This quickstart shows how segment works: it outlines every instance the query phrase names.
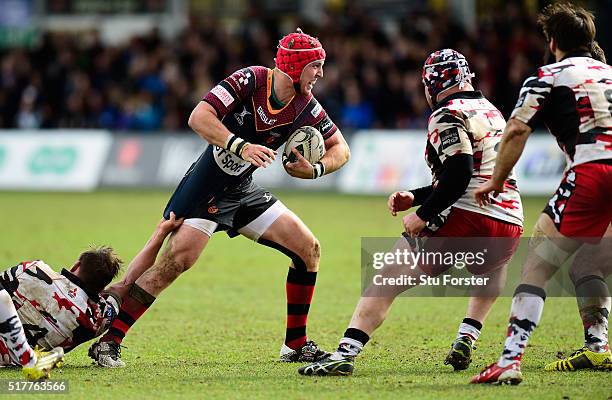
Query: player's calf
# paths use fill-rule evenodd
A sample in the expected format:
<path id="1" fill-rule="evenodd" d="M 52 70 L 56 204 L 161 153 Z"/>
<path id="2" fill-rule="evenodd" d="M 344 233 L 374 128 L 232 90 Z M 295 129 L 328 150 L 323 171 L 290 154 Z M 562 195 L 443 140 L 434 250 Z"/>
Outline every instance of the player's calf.
<path id="1" fill-rule="evenodd" d="M 314 358 L 301 356 L 312 352 L 308 350 L 314 343 L 308 340 L 306 333 L 307 321 L 315 287 L 320 257 L 320 243 L 300 219 L 291 212 L 286 211 L 279 215 L 266 231 L 257 239 L 258 243 L 276 249 L 290 258 L 292 264 L 289 269 L 286 281 L 287 311 L 287 317 L 285 341 L 281 347 L 280 356 L 280 361 L 315 361 L 328 354 L 317 347 Z"/>

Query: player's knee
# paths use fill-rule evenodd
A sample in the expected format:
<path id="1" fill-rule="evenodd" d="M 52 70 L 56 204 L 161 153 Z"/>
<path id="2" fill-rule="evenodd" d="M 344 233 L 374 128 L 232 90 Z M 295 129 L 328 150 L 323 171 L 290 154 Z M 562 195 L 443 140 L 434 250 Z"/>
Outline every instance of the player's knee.
<path id="1" fill-rule="evenodd" d="M 557 231 L 549 218 L 546 216 L 539 218 L 534 228 L 533 235 L 529 241 L 529 251 L 537 256 L 542 260 L 553 268 L 557 268 L 564 264 L 567 259 L 572 255 L 575 250 L 573 241 L 562 236 Z M 544 268 L 536 262 L 533 266 L 535 268 Z"/>
<path id="2" fill-rule="evenodd" d="M 309 241 L 309 244 L 306 249 L 305 254 L 305 260 L 306 267 L 308 271 L 318 271 L 320 257 L 321 249 L 320 243 L 316 237 L 312 236 Z"/>

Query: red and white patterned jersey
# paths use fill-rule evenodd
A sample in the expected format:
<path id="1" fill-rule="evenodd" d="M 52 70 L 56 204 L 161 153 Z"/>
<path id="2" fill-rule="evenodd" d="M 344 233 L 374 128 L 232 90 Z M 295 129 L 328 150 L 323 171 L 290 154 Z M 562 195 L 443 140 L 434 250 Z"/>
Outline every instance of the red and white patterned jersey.
<path id="1" fill-rule="evenodd" d="M 514 172 L 513 170 L 504 185 L 504 192 L 492 199 L 489 205 L 481 207 L 475 202 L 474 191 L 492 176 L 498 148 L 506 122 L 499 110 L 478 91 L 462 91 L 449 96 L 435 107 L 428 124 L 428 138 L 425 155 L 426 161 L 432 172 L 432 182 L 435 187 L 443 168 L 443 163 L 447 158 L 457 154 L 469 154 L 473 156 L 474 167 L 472 177 L 464 194 L 452 207 L 468 210 L 521 226 L 523 222 L 523 213 L 521 200 Z M 434 219 L 428 227 L 433 230 L 443 222 L 449 210 L 445 210 L 440 215 L 441 221 Z"/>
<path id="2" fill-rule="evenodd" d="M 78 345 L 102 334 L 109 326 L 118 311 L 118 304 L 112 297 L 104 298 L 85 289 L 81 280 L 69 271 L 64 269 L 58 274 L 40 259 L 36 261 L 23 262 L 3 272 L 0 276 L 0 283 L 10 294 L 25 331 L 29 343 L 47 349 L 59 346 L 69 351 Z"/>
<path id="3" fill-rule="evenodd" d="M 536 75 L 527 79 L 522 86 L 517 104 L 511 116 L 533 127 L 538 120 L 542 120 L 556 139 L 562 150 L 566 153 L 569 167 L 597 160 L 612 159 L 612 67 L 596 60 L 585 54 L 572 55 L 559 62 L 540 67 Z"/>

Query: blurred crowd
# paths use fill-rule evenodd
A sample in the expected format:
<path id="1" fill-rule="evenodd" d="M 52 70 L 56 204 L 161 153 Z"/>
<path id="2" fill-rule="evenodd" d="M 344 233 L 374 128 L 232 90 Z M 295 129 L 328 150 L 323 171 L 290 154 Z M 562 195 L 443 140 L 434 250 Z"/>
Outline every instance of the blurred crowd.
<path id="1" fill-rule="evenodd" d="M 277 42 L 283 34 L 278 21 L 251 14 L 237 29 L 230 30 L 221 20 L 213 18 L 192 18 L 188 27 L 176 39 L 164 40 L 156 30 L 118 46 L 104 46 L 95 32 L 80 35 L 47 33 L 35 48 L 0 50 L 0 128 L 105 128 L 113 130 L 188 130 L 187 121 L 192 108 L 214 84 L 235 70 L 248 65 L 272 66 Z M 466 56 L 476 77 L 475 86 L 482 91 L 508 116 L 513 106 L 522 82 L 543 59 L 544 41 L 535 24 L 535 18 L 511 2 L 493 16 L 480 18 L 476 27 L 469 31 L 454 23 L 446 14 L 422 12 L 404 16 L 389 28 L 359 9 L 329 11 L 315 24 L 297 21 L 306 32 L 319 37 L 328 54 L 324 70 L 325 77 L 317 83 L 314 93 L 342 130 L 366 128 L 421 128 L 426 126 L 429 108 L 425 102 L 421 80 L 421 66 L 430 52 L 443 47 L 455 48 Z"/>

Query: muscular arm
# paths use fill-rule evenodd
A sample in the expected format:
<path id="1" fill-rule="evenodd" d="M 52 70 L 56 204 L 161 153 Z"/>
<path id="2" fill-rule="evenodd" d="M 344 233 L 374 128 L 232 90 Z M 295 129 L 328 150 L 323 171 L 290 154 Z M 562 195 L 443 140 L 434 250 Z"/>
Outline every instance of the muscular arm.
<path id="1" fill-rule="evenodd" d="M 275 158 L 276 152 L 264 146 L 249 143 L 243 141 L 244 147 L 239 147 L 235 150 L 228 146 L 230 137 L 234 136 L 222 123 L 212 105 L 205 101 L 201 101 L 194 109 L 191 114 L 188 123 L 191 128 L 202 138 L 210 144 L 229 150 L 248 162 L 257 167 L 265 167 L 271 163 Z"/>
<path id="2" fill-rule="evenodd" d="M 148 269 L 153 265 L 166 237 L 168 236 L 169 232 L 164 232 L 158 227 L 143 248 L 134 258 L 129 264 L 127 273 L 123 278 L 121 282 L 126 285 L 132 284 Z"/>
<path id="3" fill-rule="evenodd" d="M 313 166 L 296 150 L 292 150 L 298 160 L 292 163 L 285 163 L 284 167 L 291 176 L 303 179 L 313 179 L 321 176 L 321 169 L 319 164 L 323 164 L 324 174 L 328 174 L 337 170 L 343 166 L 347 162 L 350 157 L 350 151 L 348 145 L 340 131 L 338 130 L 332 136 L 325 140 L 326 153 L 320 161 Z"/>
<path id="4" fill-rule="evenodd" d="M 495 168 L 492 178 L 492 182 L 501 189 L 505 180 L 507 179 L 513 168 L 518 161 L 524 149 L 528 137 L 532 131 L 531 127 L 515 118 L 511 118 L 506 125 L 496 160 Z"/>
<path id="5" fill-rule="evenodd" d="M 223 148 L 231 135 L 231 133 L 218 118 L 216 110 L 208 103 L 204 101 L 200 101 L 190 115 L 188 123 L 191 128 L 203 139 L 209 143 Z"/>
<path id="6" fill-rule="evenodd" d="M 326 153 L 323 158 L 320 160 L 323 164 L 325 168 L 326 174 L 332 173 L 340 168 L 347 163 L 350 157 L 350 150 L 348 145 L 341 132 L 338 130 L 330 137 L 325 142 Z"/>
<path id="7" fill-rule="evenodd" d="M 183 219 L 175 220 L 175 215 L 171 211 L 170 220 L 162 219 L 158 225 L 150 238 L 143 248 L 134 258 L 129 264 L 127 272 L 121 281 L 109 286 L 106 291 L 121 298 L 126 294 L 132 284 L 155 263 L 156 258 L 163 244 L 165 239 L 168 235 L 182 224 Z"/>

